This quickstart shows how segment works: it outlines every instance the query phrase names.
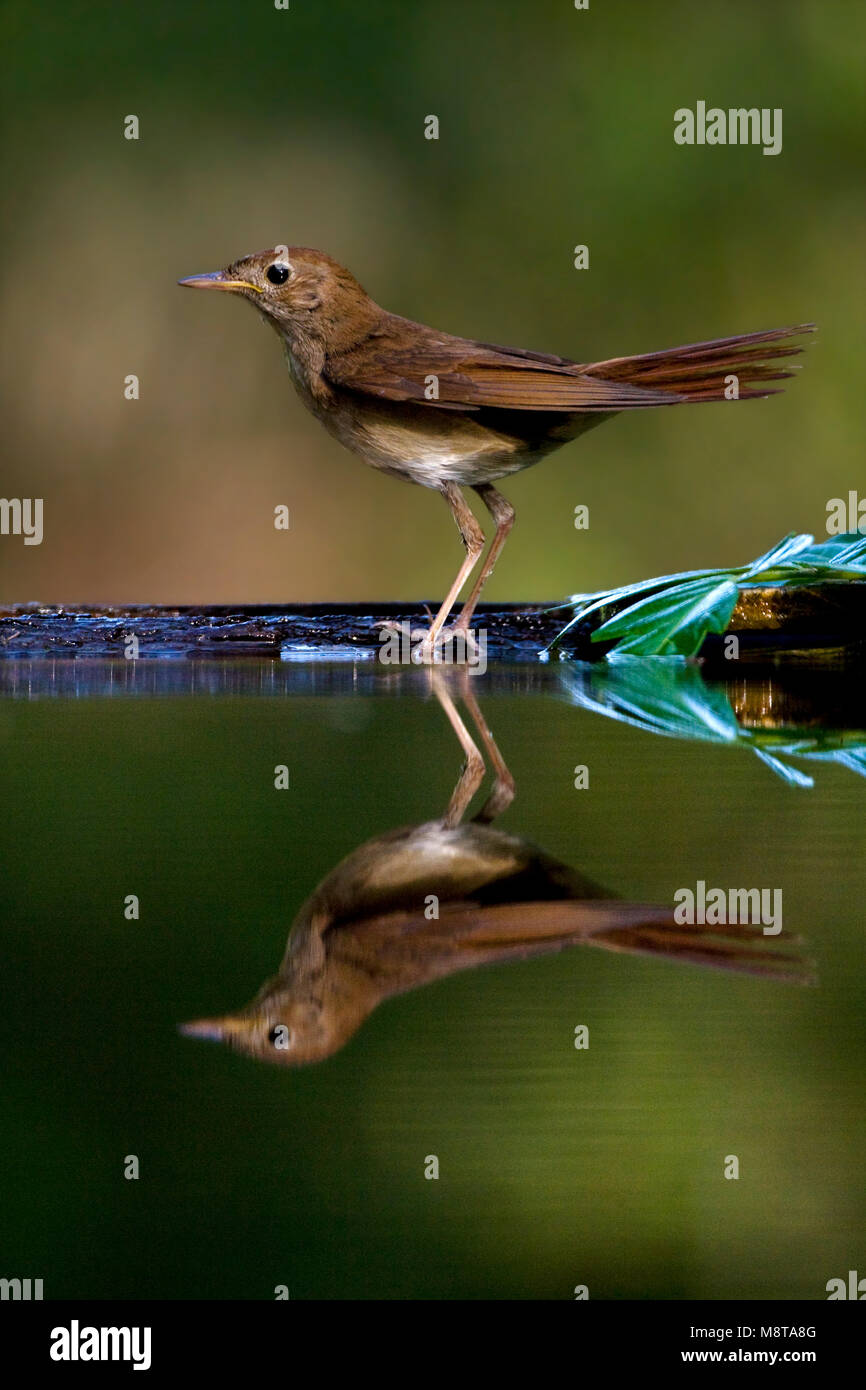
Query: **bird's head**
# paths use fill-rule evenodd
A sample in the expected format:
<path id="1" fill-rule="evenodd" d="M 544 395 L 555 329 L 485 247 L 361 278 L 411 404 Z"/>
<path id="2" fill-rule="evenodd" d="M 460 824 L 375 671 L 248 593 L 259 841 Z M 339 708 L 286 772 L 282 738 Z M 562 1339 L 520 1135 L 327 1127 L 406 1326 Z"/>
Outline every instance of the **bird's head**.
<path id="1" fill-rule="evenodd" d="M 323 252 L 308 248 L 280 246 L 243 257 L 222 270 L 193 276 L 178 282 L 184 287 L 227 291 L 247 299 L 276 328 L 287 336 L 331 340 L 338 339 L 345 324 L 367 316 L 367 306 L 375 308 L 363 289 L 350 273 Z"/>
<path id="2" fill-rule="evenodd" d="M 239 1012 L 219 1017 L 200 1019 L 180 1025 L 179 1031 L 185 1036 L 225 1043 L 233 1050 L 260 1060 L 284 1066 L 302 1065 L 324 1059 L 337 1049 L 341 1040 L 334 1037 L 334 1032 L 321 1005 L 311 1000 L 299 1000 L 283 996 L 276 990 L 270 994 L 261 996 Z"/>

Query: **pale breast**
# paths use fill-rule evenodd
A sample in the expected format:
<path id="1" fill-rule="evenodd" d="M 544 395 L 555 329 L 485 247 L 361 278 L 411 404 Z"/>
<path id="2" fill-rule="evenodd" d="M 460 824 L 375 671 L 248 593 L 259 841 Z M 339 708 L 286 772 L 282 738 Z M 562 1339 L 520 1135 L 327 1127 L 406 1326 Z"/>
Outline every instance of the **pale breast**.
<path id="1" fill-rule="evenodd" d="M 340 443 L 379 471 L 435 489 L 447 481 L 470 486 L 494 481 L 526 468 L 609 416 L 600 414 L 582 416 L 488 409 L 470 414 L 421 405 L 413 402 L 379 400 L 343 390 L 327 404 L 313 395 L 303 371 L 286 350 L 293 383 L 305 405 Z"/>

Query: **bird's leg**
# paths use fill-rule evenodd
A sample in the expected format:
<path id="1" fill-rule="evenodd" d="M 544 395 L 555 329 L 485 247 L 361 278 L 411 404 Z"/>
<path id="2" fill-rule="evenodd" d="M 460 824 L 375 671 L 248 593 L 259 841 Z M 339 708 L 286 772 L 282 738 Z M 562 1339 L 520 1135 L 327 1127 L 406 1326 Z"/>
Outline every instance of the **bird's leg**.
<path id="1" fill-rule="evenodd" d="M 480 484 L 473 489 L 482 500 L 496 523 L 496 530 L 485 561 L 452 631 L 456 633 L 468 634 L 470 624 L 483 586 L 492 573 L 496 562 L 513 525 L 515 517 L 514 509 L 507 499 L 490 484 Z"/>
<path id="2" fill-rule="evenodd" d="M 440 633 L 462 588 L 484 548 L 484 534 L 458 486 L 450 481 L 442 484 L 440 490 L 448 503 L 466 550 L 466 555 L 455 579 L 431 626 L 423 644 L 423 653 L 427 659 L 432 659 Z"/>
<path id="3" fill-rule="evenodd" d="M 485 770 L 484 760 L 445 686 L 442 674 L 437 668 L 431 672 L 433 690 L 459 741 L 465 757 L 464 766 L 442 821 L 446 826 L 453 827 L 460 823 L 484 776 Z"/>
<path id="4" fill-rule="evenodd" d="M 476 699 L 470 688 L 470 681 L 464 671 L 464 681 L 461 693 L 492 765 L 495 777 L 494 784 L 488 797 L 481 809 L 473 819 L 477 822 L 488 823 L 497 818 L 511 804 L 515 794 L 515 783 L 480 709 Z"/>

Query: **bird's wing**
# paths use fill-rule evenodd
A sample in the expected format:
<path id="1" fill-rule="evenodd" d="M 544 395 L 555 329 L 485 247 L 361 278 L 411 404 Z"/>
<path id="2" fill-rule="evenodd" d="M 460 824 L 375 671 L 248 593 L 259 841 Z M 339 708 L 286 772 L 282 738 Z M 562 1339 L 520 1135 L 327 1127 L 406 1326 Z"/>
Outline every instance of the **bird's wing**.
<path id="1" fill-rule="evenodd" d="M 503 347 L 438 333 L 422 325 L 389 316 L 362 343 L 325 359 L 324 375 L 329 382 L 380 400 L 411 401 L 438 409 L 472 411 L 485 407 L 570 413 L 611 412 L 683 402 L 727 399 L 732 378 L 737 377 L 737 399 L 773 394 L 766 384 L 789 377 L 792 371 L 780 369 L 779 359 L 795 355 L 802 349 L 790 345 L 789 338 L 813 330 L 808 324 L 699 343 L 653 353 L 580 364 L 556 356 Z"/>
<path id="2" fill-rule="evenodd" d="M 370 397 L 394 401 L 411 401 L 438 409 L 472 411 L 485 407 L 527 410 L 573 412 L 605 412 L 671 403 L 671 392 L 590 375 L 583 366 L 552 355 L 509 349 L 437 333 L 422 325 L 393 320 L 352 349 L 327 357 L 323 373 L 328 382 Z"/>
<path id="3" fill-rule="evenodd" d="M 335 958 L 363 970 L 368 978 L 376 978 L 383 996 L 407 991 L 431 980 L 483 964 L 530 957 L 581 944 L 629 954 L 644 954 L 804 984 L 812 981 L 810 964 L 796 948 L 799 940 L 783 930 L 779 950 L 776 937 L 769 947 L 761 928 L 746 925 L 686 926 L 675 923 L 672 909 L 617 900 L 560 900 L 506 903 L 484 906 L 471 902 L 442 904 L 439 919 L 430 922 L 422 913 L 396 912 L 359 921 L 335 932 L 331 952 Z"/>

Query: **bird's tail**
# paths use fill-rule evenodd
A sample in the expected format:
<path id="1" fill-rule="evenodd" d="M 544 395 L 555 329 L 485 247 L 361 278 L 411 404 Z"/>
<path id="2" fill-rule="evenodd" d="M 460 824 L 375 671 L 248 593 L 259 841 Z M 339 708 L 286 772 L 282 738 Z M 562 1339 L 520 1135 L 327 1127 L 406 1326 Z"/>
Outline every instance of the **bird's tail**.
<path id="1" fill-rule="evenodd" d="M 781 369 L 779 361 L 799 354 L 804 348 L 790 344 L 790 338 L 815 331 L 815 324 L 808 323 L 780 329 L 767 330 L 634 356 L 616 358 L 583 367 L 583 374 L 669 394 L 672 402 L 692 402 L 763 397 L 776 393 L 783 388 L 766 385 L 791 377 L 796 369 Z"/>
<path id="2" fill-rule="evenodd" d="M 620 953 L 649 955 L 800 984 L 813 984 L 815 979 L 812 963 L 800 950 L 800 939 L 785 929 L 768 939 L 761 926 L 733 923 L 713 926 L 678 924 L 671 908 L 613 900 L 556 900 L 542 902 L 498 904 L 483 908 L 444 909 L 442 918 L 455 946 L 477 957 L 477 963 L 532 956 L 583 943 Z"/>

